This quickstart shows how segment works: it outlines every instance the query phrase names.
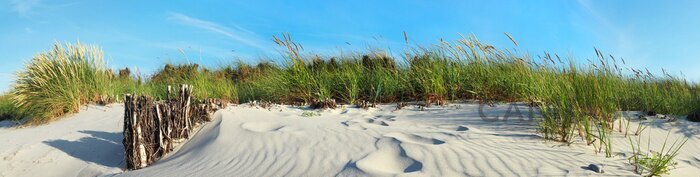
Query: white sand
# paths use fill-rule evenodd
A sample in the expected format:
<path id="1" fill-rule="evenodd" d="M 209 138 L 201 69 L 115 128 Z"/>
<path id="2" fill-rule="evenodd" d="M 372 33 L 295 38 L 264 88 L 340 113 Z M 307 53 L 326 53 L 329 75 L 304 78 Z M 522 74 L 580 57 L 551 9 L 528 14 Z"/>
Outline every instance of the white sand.
<path id="1" fill-rule="evenodd" d="M 477 104 L 454 104 L 446 107 L 436 107 L 420 111 L 414 105 L 396 112 L 394 106 L 384 106 L 367 110 L 351 108 L 321 111 L 320 116 L 302 117 L 304 110 L 287 106 L 277 106 L 269 110 L 250 107 L 246 105 L 232 106 L 216 113 L 213 121 L 202 127 L 196 135 L 175 152 L 145 169 L 123 172 L 123 155 L 121 143 L 122 115 L 123 107 L 116 105 L 109 108 L 92 108 L 68 118 L 44 126 L 25 128 L 0 128 L 0 176 L 82 176 L 105 175 L 128 176 L 600 176 L 635 176 L 624 155 L 629 155 L 628 140 L 619 133 L 615 134 L 614 148 L 621 153 L 612 158 L 605 158 L 603 154 L 595 154 L 592 147 L 579 144 L 567 146 L 554 142 L 546 142 L 536 134 L 534 122 L 511 116 L 510 120 L 486 121 L 481 119 Z M 677 159 L 679 164 L 670 176 L 696 176 L 700 170 L 700 140 L 697 135 L 700 131 L 700 124 L 682 120 L 672 123 L 652 119 L 648 129 L 656 146 L 660 146 L 667 132 L 671 131 L 671 137 L 691 137 Z M 485 116 L 504 116 L 509 107 L 504 104 L 494 108 L 486 107 Z M 605 174 L 599 174 L 584 168 L 592 163 L 605 164 Z M 526 114 L 527 107 L 518 107 Z"/>
<path id="2" fill-rule="evenodd" d="M 11 128 L 4 126 L 0 129 L 0 176 L 16 177 L 23 176 L 93 176 L 103 174 L 121 172 L 124 166 L 124 154 L 121 142 L 123 138 L 122 134 L 123 122 L 123 105 L 114 105 L 110 107 L 100 107 L 90 106 L 80 113 L 61 120 L 37 127 Z"/>

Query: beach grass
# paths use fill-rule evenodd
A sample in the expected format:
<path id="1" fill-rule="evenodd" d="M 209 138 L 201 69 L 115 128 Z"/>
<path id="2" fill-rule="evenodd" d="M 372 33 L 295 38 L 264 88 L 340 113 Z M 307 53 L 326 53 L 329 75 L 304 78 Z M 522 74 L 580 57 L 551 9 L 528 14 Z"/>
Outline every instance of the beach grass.
<path id="1" fill-rule="evenodd" d="M 12 100 L 10 95 L 4 94 L 6 95 L 0 95 L 0 121 L 7 120 L 18 120 L 22 118 L 22 113 L 21 111 Z"/>
<path id="2" fill-rule="evenodd" d="M 49 121 L 64 114 L 78 111 L 80 106 L 92 102 L 102 102 L 106 101 L 104 96 L 110 95 L 112 76 L 112 71 L 106 68 L 106 64 L 103 59 L 103 53 L 99 47 L 88 45 L 84 45 L 80 43 L 72 44 L 68 43 L 64 45 L 57 42 L 50 50 L 36 55 L 26 64 L 25 69 L 17 74 L 13 93 L 12 94 L 18 106 L 25 110 L 28 115 L 31 119 L 30 123 L 41 123 Z"/>
<path id="3" fill-rule="evenodd" d="M 668 135 L 667 135 L 662 145 L 661 149 L 654 151 L 649 148 L 652 141 L 651 138 L 647 139 L 647 149 L 642 149 L 642 139 L 640 135 L 635 141 L 630 136 L 629 141 L 632 151 L 632 155 L 628 159 L 630 163 L 634 166 L 634 171 L 639 174 L 645 176 L 660 176 L 666 174 L 676 166 L 677 162 L 673 159 L 679 154 L 681 149 L 689 139 L 687 138 L 679 138 L 670 143 Z"/>
<path id="4" fill-rule="evenodd" d="M 444 104 L 448 101 L 476 99 L 486 103 L 499 102 L 527 102 L 539 107 L 543 115 L 538 128 L 544 138 L 569 143 L 579 137 L 589 145 L 595 146 L 596 151 L 611 155 L 612 144 L 610 134 L 615 130 L 614 122 L 621 119 L 619 111 L 635 110 L 658 114 L 687 115 L 696 111 L 700 102 L 700 90 L 698 84 L 664 72 L 660 75 L 655 75 L 645 69 L 636 69 L 625 66 L 625 61 L 604 54 L 595 48 L 596 58 L 588 63 L 577 62 L 572 58 L 546 53 L 535 56 L 515 50 L 498 49 L 471 36 L 450 42 L 441 41 L 436 45 L 426 47 L 418 46 L 407 49 L 399 56 L 378 50 L 372 50 L 327 56 L 306 52 L 300 44 L 294 42 L 289 34 L 285 34 L 273 40 L 284 51 L 278 60 L 262 61 L 256 64 L 241 62 L 217 68 L 206 68 L 194 63 L 168 64 L 150 76 L 136 76 L 124 69 L 117 73 L 106 68 L 100 48 L 78 44 L 57 45 L 47 52 L 36 55 L 18 75 L 15 88 L 14 99 L 20 107 L 26 109 L 32 119 L 48 120 L 76 110 L 80 105 L 93 102 L 104 102 L 104 98 L 113 98 L 116 102 L 125 93 L 140 93 L 164 98 L 168 85 L 190 84 L 196 88 L 194 95 L 199 98 L 219 98 L 235 102 L 266 101 L 281 103 L 307 105 L 326 100 L 334 100 L 340 103 L 353 104 L 361 102 L 384 103 L 424 101 L 426 105 Z"/>
<path id="5" fill-rule="evenodd" d="M 168 86 L 175 86 L 183 84 L 191 85 L 197 89 L 193 89 L 193 96 L 203 99 L 210 98 L 217 98 L 231 102 L 238 102 L 237 90 L 232 79 L 228 77 L 226 70 L 220 70 L 214 71 L 201 67 L 197 64 L 166 64 L 162 69 L 157 72 L 140 86 L 143 90 L 144 94 L 152 95 L 158 98 L 164 98 L 167 94 Z"/>

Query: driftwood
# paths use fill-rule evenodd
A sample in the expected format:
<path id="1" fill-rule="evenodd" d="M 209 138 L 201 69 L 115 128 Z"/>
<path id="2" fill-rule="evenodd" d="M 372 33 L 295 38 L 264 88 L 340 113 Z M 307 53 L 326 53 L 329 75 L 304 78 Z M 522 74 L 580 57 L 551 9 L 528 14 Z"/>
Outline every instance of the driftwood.
<path id="1" fill-rule="evenodd" d="M 138 169 L 147 166 L 174 149 L 176 143 L 180 143 L 191 136 L 196 126 L 211 120 L 211 114 L 224 106 L 220 100 L 209 99 L 202 101 L 193 101 L 192 94 L 192 87 L 188 85 L 182 85 L 177 96 L 172 96 L 170 87 L 168 87 L 168 93 L 165 100 L 158 101 L 146 96 L 135 96 L 127 94 L 124 101 L 125 108 L 123 133 L 124 137 L 123 143 L 125 151 L 127 169 Z"/>
<path id="2" fill-rule="evenodd" d="M 322 100 L 314 100 L 312 104 L 311 103 L 310 108 L 315 109 L 329 109 L 327 108 L 333 109 L 337 108 L 337 105 L 335 100 L 333 99 L 327 99 L 329 98 Z"/>
<path id="3" fill-rule="evenodd" d="M 363 100 L 359 100 L 354 104 L 358 105 L 356 106 L 363 109 L 369 109 L 371 106 L 372 108 L 376 107 L 376 103 L 371 103 L 368 101 Z"/>

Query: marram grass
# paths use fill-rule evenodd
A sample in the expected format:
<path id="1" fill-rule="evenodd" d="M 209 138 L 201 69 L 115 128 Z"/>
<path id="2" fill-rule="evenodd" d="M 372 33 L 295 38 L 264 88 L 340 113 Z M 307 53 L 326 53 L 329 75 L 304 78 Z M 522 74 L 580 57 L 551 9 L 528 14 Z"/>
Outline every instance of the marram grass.
<path id="1" fill-rule="evenodd" d="M 619 111 L 641 111 L 649 113 L 681 116 L 700 112 L 700 86 L 665 72 L 661 75 L 655 75 L 646 70 L 625 67 L 625 60 L 606 56 L 596 49 L 597 61 L 581 64 L 570 59 L 546 53 L 536 57 L 508 50 L 501 50 L 479 41 L 474 37 L 467 37 L 451 42 L 441 41 L 438 45 L 408 49 L 398 59 L 376 50 L 327 57 L 303 52 L 303 47 L 293 41 L 288 34 L 274 40 L 285 51 L 278 63 L 266 61 L 254 64 L 242 62 L 214 69 L 201 67 L 197 64 L 167 64 L 151 76 L 132 75 L 127 67 L 116 74 L 106 66 L 99 47 L 80 44 L 56 44 L 48 51 L 35 55 L 17 75 L 13 91 L 5 96 L 0 96 L 0 118 L 17 119 L 27 117 L 30 123 L 44 123 L 78 110 L 84 104 L 117 101 L 126 93 L 139 93 L 161 98 L 166 96 L 167 87 L 185 84 L 194 85 L 194 96 L 198 98 L 218 98 L 234 102 L 263 101 L 292 104 L 310 104 L 331 99 L 344 104 L 425 101 L 427 105 L 453 100 L 475 99 L 485 102 L 528 102 L 540 108 L 542 117 L 538 125 L 539 133 L 546 139 L 572 144 L 578 137 L 597 152 L 612 156 L 612 135 L 616 130 L 615 122 L 619 122 L 617 129 L 621 131 L 625 117 L 620 116 Z M 665 173 L 684 141 L 681 143 L 674 143 L 661 155 L 634 155 L 633 165 L 652 174 Z M 639 145 L 631 147 L 639 153 Z M 632 133 L 625 129 L 625 136 Z"/>
<path id="2" fill-rule="evenodd" d="M 302 46 L 293 42 L 289 34 L 274 40 L 285 51 L 278 62 L 262 62 L 255 64 L 242 62 L 219 68 L 205 68 L 193 63 L 181 64 L 168 64 L 151 76 L 136 76 L 123 69 L 117 77 L 102 61 L 102 52 L 96 47 L 79 44 L 56 45 L 50 51 L 36 55 L 19 74 L 12 94 L 19 106 L 26 109 L 32 119 L 48 120 L 77 110 L 80 105 L 97 101 L 105 96 L 119 99 L 123 93 L 141 93 L 163 98 L 168 85 L 190 84 L 196 87 L 195 96 L 202 98 L 220 98 L 236 102 L 265 101 L 309 104 L 318 100 L 334 99 L 340 103 L 353 104 L 360 101 L 379 102 L 397 102 L 423 100 L 432 102 L 454 100 L 474 99 L 490 102 L 511 102 L 516 101 L 537 103 L 542 107 L 543 118 L 540 124 L 540 131 L 546 138 L 564 142 L 571 142 L 578 136 L 590 144 L 596 139 L 605 139 L 609 132 L 613 130 L 612 123 L 620 117 L 615 113 L 625 110 L 636 110 L 663 114 L 686 115 L 697 110 L 700 102 L 698 85 L 667 74 L 659 76 L 633 68 L 626 68 L 624 60 L 605 56 L 596 49 L 597 61 L 581 65 L 571 59 L 545 53 L 541 56 L 535 57 L 515 51 L 501 50 L 479 41 L 474 37 L 467 37 L 451 42 L 441 41 L 438 45 L 408 49 L 397 59 L 383 52 L 374 50 L 326 57 L 304 52 Z M 607 147 L 608 141 L 598 141 L 597 147 Z"/>
<path id="3" fill-rule="evenodd" d="M 22 117 L 22 113 L 20 109 L 16 107 L 16 106 L 14 102 L 10 97 L 9 95 L 0 95 L 0 121 L 5 120 L 14 120 L 21 119 Z"/>
<path id="4" fill-rule="evenodd" d="M 81 105 L 93 102 L 100 101 L 104 95 L 108 95 L 111 88 L 111 71 L 107 69 L 103 59 L 103 54 L 100 48 L 79 43 L 73 44 L 68 43 L 64 45 L 56 43 L 53 48 L 46 52 L 37 54 L 26 64 L 25 69 L 17 74 L 13 93 L 14 99 L 19 107 L 26 111 L 33 122 L 38 123 L 45 122 L 65 114 L 78 111 Z"/>

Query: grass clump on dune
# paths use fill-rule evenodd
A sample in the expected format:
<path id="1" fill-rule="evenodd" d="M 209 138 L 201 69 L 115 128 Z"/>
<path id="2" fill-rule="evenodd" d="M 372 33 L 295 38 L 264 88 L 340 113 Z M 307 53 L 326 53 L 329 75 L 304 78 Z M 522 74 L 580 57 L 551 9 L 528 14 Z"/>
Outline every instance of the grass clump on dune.
<path id="1" fill-rule="evenodd" d="M 406 79 L 406 72 L 401 71 L 399 64 L 385 53 L 375 52 L 367 55 L 362 55 L 360 63 L 363 68 L 363 72 L 360 84 L 362 85 L 360 93 L 359 99 L 372 102 L 390 102 L 403 101 L 411 98 L 408 95 L 410 91 L 409 83 Z M 354 57 L 350 60 L 357 60 L 359 57 Z"/>
<path id="2" fill-rule="evenodd" d="M 324 61 L 318 56 L 312 56 L 311 63 L 305 62 L 300 53 L 303 48 L 299 45 L 293 42 L 289 35 L 283 35 L 283 38 L 274 37 L 274 42 L 281 47 L 288 49 L 285 56 L 286 62 L 286 68 L 281 81 L 288 90 L 287 101 L 309 103 L 322 101 L 331 99 L 333 80 L 332 80 L 331 72 L 337 72 L 337 63 Z"/>
<path id="3" fill-rule="evenodd" d="M 659 151 L 654 151 L 650 150 L 651 138 L 647 139 L 647 149 L 643 150 L 641 146 L 642 143 L 641 136 L 634 140 L 630 137 L 629 140 L 633 154 L 628 159 L 630 163 L 634 166 L 634 171 L 639 174 L 645 176 L 660 176 L 668 173 L 678 164 L 673 160 L 680 152 L 682 147 L 688 140 L 688 138 L 679 138 L 675 140 L 669 145 L 668 134 L 661 148 Z"/>
<path id="4" fill-rule="evenodd" d="M 18 120 L 23 118 L 20 110 L 15 104 L 9 95 L 0 95 L 0 121 L 7 120 Z"/>
<path id="5" fill-rule="evenodd" d="M 193 95 L 197 98 L 217 98 L 233 102 L 238 102 L 238 97 L 233 80 L 227 78 L 226 70 L 214 71 L 201 67 L 197 64 L 179 64 L 181 65 L 166 64 L 164 68 L 158 71 L 145 82 L 146 93 L 163 99 L 166 95 L 167 86 L 175 86 L 183 84 L 191 85 L 196 88 L 193 92 Z"/>
<path id="6" fill-rule="evenodd" d="M 245 63 L 240 62 L 234 67 L 229 67 L 225 70 L 231 70 L 230 75 L 236 86 L 239 99 L 240 102 L 262 101 L 281 102 L 283 101 L 283 97 L 287 96 L 286 92 L 287 92 L 283 76 L 284 71 L 274 64 L 269 62 L 262 62 L 254 66 L 249 65 Z"/>
<path id="7" fill-rule="evenodd" d="M 64 114 L 78 111 L 81 105 L 93 102 L 103 102 L 107 100 L 104 96 L 109 95 L 111 87 L 112 71 L 106 68 L 106 64 L 103 60 L 103 54 L 100 48 L 79 43 L 73 44 L 67 43 L 64 45 L 56 43 L 53 48 L 48 51 L 36 55 L 26 64 L 25 69 L 17 74 L 13 95 L 18 106 L 25 110 L 30 118 L 30 122 L 37 123 L 45 122 Z"/>

